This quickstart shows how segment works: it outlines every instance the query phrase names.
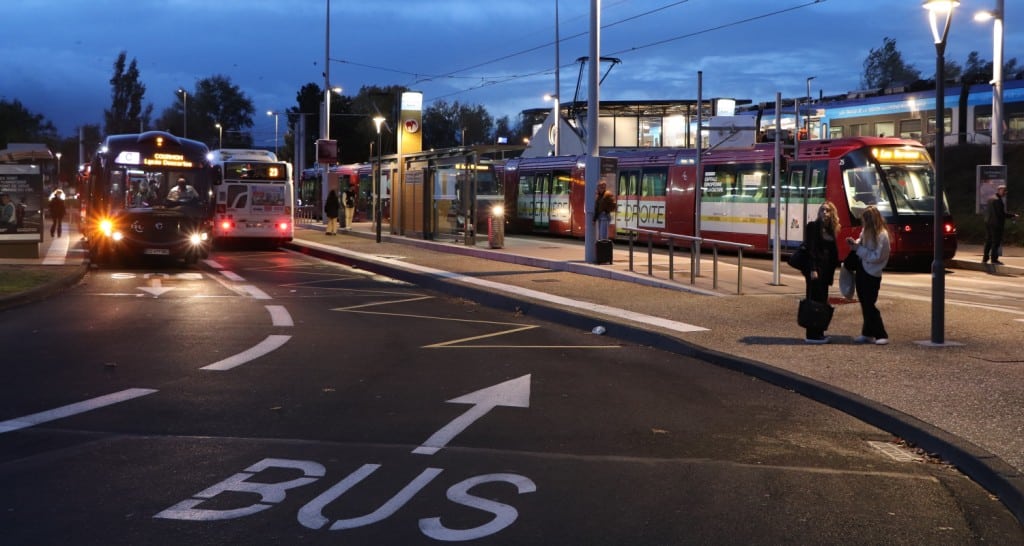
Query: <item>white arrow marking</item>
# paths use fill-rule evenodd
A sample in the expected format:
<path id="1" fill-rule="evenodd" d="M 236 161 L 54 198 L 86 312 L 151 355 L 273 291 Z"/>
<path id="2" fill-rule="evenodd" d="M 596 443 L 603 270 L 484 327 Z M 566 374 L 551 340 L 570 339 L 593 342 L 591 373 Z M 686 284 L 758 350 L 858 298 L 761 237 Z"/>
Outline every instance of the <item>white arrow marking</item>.
<path id="1" fill-rule="evenodd" d="M 451 440 L 478 419 L 485 415 L 496 406 L 503 406 L 527 408 L 529 404 L 531 374 L 523 376 L 446 401 L 451 403 L 474 404 L 470 409 L 436 432 L 421 445 L 411 452 L 415 454 L 432 455 L 448 444 Z"/>
<path id="2" fill-rule="evenodd" d="M 147 287 L 138 287 L 139 289 L 149 293 L 155 297 L 159 297 L 163 294 L 175 288 L 171 287 L 162 287 L 162 280 L 158 277 L 153 277 L 150 281 L 151 286 Z"/>

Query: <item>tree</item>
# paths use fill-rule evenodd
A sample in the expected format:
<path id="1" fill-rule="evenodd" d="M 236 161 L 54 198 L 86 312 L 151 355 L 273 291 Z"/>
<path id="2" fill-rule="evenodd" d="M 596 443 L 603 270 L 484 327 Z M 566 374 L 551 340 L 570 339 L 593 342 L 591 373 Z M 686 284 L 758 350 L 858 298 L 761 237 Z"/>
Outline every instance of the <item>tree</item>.
<path id="1" fill-rule="evenodd" d="M 121 50 L 114 64 L 114 74 L 109 81 L 112 87 L 112 104 L 110 109 L 104 111 L 105 127 L 106 134 L 115 134 L 140 132 L 149 126 L 153 108 L 152 104 L 147 105 L 143 110 L 142 102 L 146 89 L 145 85 L 140 82 L 136 59 L 132 59 L 125 70 L 126 52 Z"/>
<path id="2" fill-rule="evenodd" d="M 253 147 L 253 141 L 250 129 L 254 126 L 253 117 L 255 111 L 252 101 L 237 85 L 232 84 L 229 76 L 215 75 L 198 81 L 194 90 L 188 92 L 188 138 L 202 141 L 213 148 L 219 146 L 222 133 L 224 147 Z M 185 100 L 179 100 L 176 92 L 172 106 L 163 111 L 158 126 L 174 134 L 184 135 L 184 110 Z M 217 123 L 221 124 L 222 130 L 216 128 Z"/>
<path id="3" fill-rule="evenodd" d="M 423 144 L 424 148 L 444 148 L 463 145 L 490 143 L 493 130 L 494 122 L 492 117 L 483 106 L 478 105 L 472 106 L 461 104 L 457 101 L 450 104 L 440 98 L 424 111 L 423 125 L 424 137 Z"/>
<path id="4" fill-rule="evenodd" d="M 38 142 L 50 144 L 55 144 L 58 138 L 57 131 L 54 125 L 40 114 L 34 114 L 26 109 L 21 102 L 16 99 L 10 102 L 0 98 L 0 149 L 7 148 L 11 142 Z"/>
<path id="5" fill-rule="evenodd" d="M 883 41 L 883 46 L 879 49 L 872 49 L 863 64 L 864 70 L 862 78 L 862 85 L 867 89 L 890 87 L 898 83 L 912 82 L 921 79 L 920 71 L 905 63 L 900 52 L 896 48 L 896 40 L 886 36 Z"/>

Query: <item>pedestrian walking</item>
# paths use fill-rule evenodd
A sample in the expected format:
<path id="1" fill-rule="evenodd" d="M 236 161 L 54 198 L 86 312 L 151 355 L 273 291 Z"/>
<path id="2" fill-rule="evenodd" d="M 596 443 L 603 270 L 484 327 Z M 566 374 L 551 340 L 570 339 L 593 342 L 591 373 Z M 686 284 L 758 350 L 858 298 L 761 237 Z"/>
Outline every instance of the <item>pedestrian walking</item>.
<path id="1" fill-rule="evenodd" d="M 861 307 L 863 322 L 861 334 L 854 339 L 858 343 L 872 343 L 878 345 L 887 345 L 889 341 L 880 312 L 876 305 L 879 293 L 883 270 L 887 264 L 890 252 L 890 239 L 885 221 L 876 206 L 869 206 L 864 210 L 861 218 L 863 227 L 859 239 L 847 238 L 847 242 L 861 260 L 855 276 L 856 293 Z"/>
<path id="2" fill-rule="evenodd" d="M 62 237 L 62 224 L 66 211 L 63 191 L 57 188 L 51 196 L 48 205 L 49 212 L 52 223 L 50 229 L 51 237 Z"/>
<path id="3" fill-rule="evenodd" d="M 607 188 L 606 182 L 601 181 L 598 185 L 596 194 L 593 219 L 597 224 L 597 240 L 609 239 L 609 230 L 611 222 L 611 214 L 615 212 L 617 207 L 615 197 Z"/>
<path id="4" fill-rule="evenodd" d="M 345 228 L 346 230 L 351 229 L 354 216 L 354 212 L 356 207 L 356 195 L 351 186 L 347 186 L 342 195 L 344 208 Z"/>
<path id="5" fill-rule="evenodd" d="M 828 306 L 829 287 L 833 284 L 836 269 L 839 263 L 837 239 L 841 226 L 835 205 L 829 201 L 825 201 L 818 209 L 817 219 L 805 224 L 804 241 L 807 251 L 807 259 L 803 271 L 806 287 L 806 298 Z M 828 325 L 806 328 L 805 342 L 809 344 L 826 344 L 831 340 L 824 335 Z"/>
<path id="6" fill-rule="evenodd" d="M 340 206 L 338 196 L 336 191 L 332 189 L 327 196 L 324 208 L 324 212 L 327 219 L 327 225 L 324 233 L 329 236 L 336 235 L 338 230 L 338 222 Z"/>
<path id="7" fill-rule="evenodd" d="M 1007 212 L 1004 200 L 1007 190 L 1006 185 L 1000 185 L 993 196 L 987 201 L 986 216 L 986 239 L 983 251 L 982 263 L 988 263 L 990 256 L 993 265 L 1003 265 L 999 258 L 1002 254 L 1002 242 L 1005 223 L 1006 218 L 1016 218 L 1016 214 Z"/>

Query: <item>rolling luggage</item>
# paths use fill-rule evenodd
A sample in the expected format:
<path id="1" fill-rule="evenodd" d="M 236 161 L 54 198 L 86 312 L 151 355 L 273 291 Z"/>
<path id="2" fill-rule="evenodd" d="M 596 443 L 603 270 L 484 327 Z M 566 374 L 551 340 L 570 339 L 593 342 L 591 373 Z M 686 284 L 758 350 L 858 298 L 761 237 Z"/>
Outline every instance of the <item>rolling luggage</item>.
<path id="1" fill-rule="evenodd" d="M 604 239 L 596 241 L 596 264 L 612 264 L 613 248 L 613 242 L 608 239 Z"/>

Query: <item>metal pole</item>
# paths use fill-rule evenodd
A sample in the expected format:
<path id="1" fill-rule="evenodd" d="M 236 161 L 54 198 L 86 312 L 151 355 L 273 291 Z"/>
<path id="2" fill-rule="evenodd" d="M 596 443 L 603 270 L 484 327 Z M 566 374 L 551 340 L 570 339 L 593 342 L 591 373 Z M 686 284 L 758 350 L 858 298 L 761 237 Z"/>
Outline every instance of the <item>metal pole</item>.
<path id="1" fill-rule="evenodd" d="M 942 160 L 945 136 L 944 109 L 944 51 L 951 17 L 947 16 L 945 30 L 940 40 L 936 41 L 936 87 L 935 106 L 936 136 L 934 148 L 934 158 L 935 173 L 933 223 L 932 305 L 931 343 L 935 345 L 945 344 L 944 335 L 944 279 L 945 275 L 943 255 L 943 236 L 944 212 Z"/>
<path id="2" fill-rule="evenodd" d="M 381 145 L 381 137 L 380 124 L 378 124 L 377 155 L 377 168 L 375 190 L 375 224 L 376 242 L 379 243 L 382 241 L 382 222 L 381 173 L 382 162 Z"/>
<path id="3" fill-rule="evenodd" d="M 776 286 L 781 285 L 780 259 L 781 215 L 781 163 L 782 159 L 781 134 L 781 111 L 782 107 L 781 92 L 776 93 L 775 109 L 776 117 L 775 121 L 774 162 L 774 198 L 773 203 L 774 211 L 774 243 L 772 251 L 773 272 L 772 279 L 772 284 Z"/>
<path id="4" fill-rule="evenodd" d="M 1003 165 L 1003 65 L 1004 43 L 1004 0 L 997 0 L 993 34 L 993 96 L 991 129 L 992 139 L 991 161 L 993 165 Z"/>
<path id="5" fill-rule="evenodd" d="M 702 160 L 702 126 L 703 122 L 702 109 L 702 71 L 697 71 L 697 131 L 695 143 L 696 147 L 696 159 L 695 163 L 696 179 L 696 184 L 694 218 L 694 236 L 699 240 L 701 236 L 701 224 L 702 198 L 704 182 L 702 169 L 703 165 Z M 700 275 L 700 268 L 701 246 L 698 241 L 693 246 L 691 277 Z"/>
<path id="6" fill-rule="evenodd" d="M 331 5 L 330 0 L 326 0 L 325 34 L 324 87 L 324 102 L 321 139 L 326 141 L 330 139 L 330 102 L 331 98 L 330 73 L 330 25 Z M 321 192 L 321 198 L 322 202 L 326 202 L 327 189 L 329 181 L 328 164 L 324 164 L 322 169 Z"/>
<path id="7" fill-rule="evenodd" d="M 590 35 L 590 61 L 588 81 L 587 144 L 588 156 L 586 162 L 586 168 L 584 189 L 585 225 L 585 262 L 596 263 L 596 239 L 597 231 L 594 222 L 594 199 L 600 174 L 599 142 L 598 127 L 599 107 L 600 23 L 601 0 L 591 0 Z"/>
<path id="8" fill-rule="evenodd" d="M 560 101 L 561 97 L 560 90 L 560 65 L 559 10 L 558 0 L 555 0 L 555 72 L 554 123 L 554 143 L 553 148 L 555 157 L 560 155 Z"/>

